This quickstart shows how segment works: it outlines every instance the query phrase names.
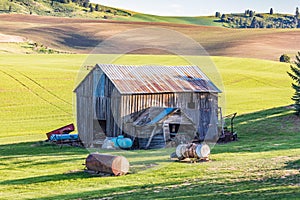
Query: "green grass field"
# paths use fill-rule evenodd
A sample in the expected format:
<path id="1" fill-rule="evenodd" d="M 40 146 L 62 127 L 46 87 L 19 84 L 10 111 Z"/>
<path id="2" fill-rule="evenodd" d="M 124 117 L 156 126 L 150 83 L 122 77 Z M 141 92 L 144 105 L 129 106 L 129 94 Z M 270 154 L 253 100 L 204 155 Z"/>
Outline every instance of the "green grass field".
<path id="1" fill-rule="evenodd" d="M 217 21 L 217 18 L 209 16 L 193 17 L 185 17 L 165 16 L 161 16 L 146 14 L 140 13 L 136 13 L 129 17 L 127 17 L 121 16 L 113 19 L 118 20 L 124 21 L 143 22 L 163 22 L 170 23 L 185 24 L 189 24 L 207 26 L 216 26 L 221 27 L 222 25 L 222 23 L 215 22 L 216 19 Z"/>
<path id="2" fill-rule="evenodd" d="M 18 136 L 22 140 L 42 139 L 45 135 L 39 134 L 56 127 L 74 121 L 72 102 L 73 94 L 72 92 L 77 82 L 76 78 L 81 65 L 85 62 L 90 65 L 109 58 L 109 56 L 104 56 L 88 57 L 84 55 L 3 55 L 0 55 L 1 80 L 0 85 L 1 112 L 0 113 L 1 120 L 0 127 L 1 132 L 6 133 L 1 135 L 0 140 L 6 141 L 11 136 Z M 293 92 L 290 86 L 291 82 L 286 72 L 289 68 L 289 65 L 276 62 L 252 59 L 248 59 L 221 57 L 213 57 L 212 60 L 208 59 L 202 59 L 206 64 L 205 71 L 210 73 L 208 67 L 214 63 L 217 68 L 214 72 L 220 72 L 224 86 L 221 98 L 224 112 L 228 114 L 235 112 L 242 114 L 292 104 L 290 98 Z M 186 60 L 175 56 L 154 56 L 128 55 L 117 58 L 114 63 L 123 64 L 149 64 L 149 60 L 152 64 L 175 65 L 173 64 L 181 65 L 188 64 Z M 29 133 L 34 138 L 27 138 Z M 215 76 L 211 76 L 212 80 L 215 82 Z"/>
<path id="3" fill-rule="evenodd" d="M 131 173 L 121 177 L 95 177 L 82 172 L 84 160 L 89 152 L 85 149 L 66 147 L 62 148 L 39 142 L 46 139 L 46 132 L 74 121 L 72 102 L 72 92 L 75 86 L 78 70 L 87 57 L 86 55 L 2 55 L 0 57 L 0 161 L 0 199 L 98 199 L 112 197 L 116 199 L 170 199 L 176 197 L 180 199 L 188 198 L 229 199 L 297 199 L 300 194 L 299 190 L 300 148 L 299 144 L 300 120 L 292 115 L 291 109 L 286 106 L 292 103 L 290 99 L 292 92 L 290 88 L 290 80 L 286 73 L 290 65 L 265 60 L 218 57 L 212 58 L 223 80 L 226 99 L 226 113 L 237 112 L 236 127 L 240 141 L 224 145 L 218 145 L 213 148 L 211 157 L 212 162 L 196 164 L 179 163 L 168 161 L 169 154 L 175 149 L 167 149 L 147 151 L 133 151 L 105 152 L 127 156 L 131 164 Z M 187 64 L 182 58 L 171 56 L 143 56 L 130 55 L 118 58 L 114 63 L 131 64 L 163 64 L 167 65 L 176 64 Z M 94 63 L 92 58 L 89 63 Z"/>

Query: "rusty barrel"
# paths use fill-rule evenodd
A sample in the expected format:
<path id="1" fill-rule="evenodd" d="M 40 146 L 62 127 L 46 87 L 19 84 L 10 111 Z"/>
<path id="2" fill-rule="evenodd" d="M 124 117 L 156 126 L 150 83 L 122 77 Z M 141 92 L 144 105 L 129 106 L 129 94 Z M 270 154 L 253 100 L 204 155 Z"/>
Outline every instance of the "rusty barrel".
<path id="1" fill-rule="evenodd" d="M 116 156 L 103 154 L 95 153 L 90 153 L 86 159 L 86 163 L 85 164 L 88 170 L 93 170 L 91 171 L 106 173 L 113 174 L 117 176 L 120 175 L 124 175 L 128 173 L 129 169 L 129 163 L 127 159 L 125 157 L 121 156 Z"/>
<path id="2" fill-rule="evenodd" d="M 176 155 L 180 161 L 186 158 L 195 158 L 200 159 L 208 157 L 210 153 L 210 149 L 208 145 L 206 144 L 197 144 L 192 143 L 188 144 L 182 144 L 178 146 L 177 145 L 176 151 Z"/>

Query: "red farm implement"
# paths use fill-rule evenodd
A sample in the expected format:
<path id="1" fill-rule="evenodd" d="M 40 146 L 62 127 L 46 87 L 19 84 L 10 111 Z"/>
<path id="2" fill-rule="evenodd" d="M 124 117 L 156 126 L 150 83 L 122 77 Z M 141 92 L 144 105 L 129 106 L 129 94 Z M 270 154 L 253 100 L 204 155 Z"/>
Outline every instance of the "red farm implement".
<path id="1" fill-rule="evenodd" d="M 72 124 L 74 123 L 67 125 L 57 129 L 50 132 L 46 133 L 48 140 L 50 139 L 53 134 L 68 134 L 73 131 L 75 130 L 74 124 Z"/>

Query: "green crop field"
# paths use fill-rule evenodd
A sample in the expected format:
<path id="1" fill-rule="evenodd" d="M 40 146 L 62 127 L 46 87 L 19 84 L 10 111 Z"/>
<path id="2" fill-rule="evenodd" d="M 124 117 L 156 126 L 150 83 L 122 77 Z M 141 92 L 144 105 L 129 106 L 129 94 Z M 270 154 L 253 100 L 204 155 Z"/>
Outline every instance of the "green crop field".
<path id="1" fill-rule="evenodd" d="M 223 79 L 226 113 L 238 112 L 235 125 L 240 141 L 224 145 L 217 145 L 212 149 L 211 162 L 192 164 L 171 162 L 168 155 L 175 149 L 168 149 L 145 151 L 126 151 L 102 152 L 123 155 L 130 161 L 131 167 L 130 174 L 119 177 L 100 177 L 87 174 L 83 172 L 83 163 L 89 152 L 85 149 L 68 147 L 59 148 L 39 141 L 47 139 L 45 133 L 51 130 L 75 121 L 72 107 L 73 91 L 77 81 L 76 77 L 81 65 L 87 60 L 87 64 L 93 64 L 96 59 L 82 55 L 68 55 L 64 54 L 52 55 L 23 55 L 1 54 L 0 59 L 0 192 L 0 199 L 155 199 L 191 198 L 226 199 L 296 199 L 300 196 L 299 188 L 300 148 L 299 144 L 300 120 L 293 115 L 290 107 L 292 91 L 290 87 L 291 81 L 286 73 L 290 65 L 264 60 L 222 57 L 212 57 L 212 60 Z M 186 60 L 179 57 L 169 56 L 153 56 L 130 55 L 120 57 L 114 62 L 120 64 L 152 64 L 177 65 L 188 64 Z M 212 74 L 209 68 L 210 60 L 206 59 L 207 63 L 203 67 L 208 74 Z M 113 59 L 110 55 L 103 57 L 96 57 L 97 61 Z"/>
<path id="2" fill-rule="evenodd" d="M 136 13 L 129 17 L 121 16 L 113 19 L 118 20 L 124 21 L 143 22 L 164 22 L 168 23 L 185 24 L 189 24 L 207 26 L 216 26 L 221 27 L 222 25 L 222 23 L 214 22 L 219 19 L 216 18 L 211 16 L 191 17 L 184 17 L 166 16 L 162 16 L 152 15 L 140 13 Z"/>
<path id="3" fill-rule="evenodd" d="M 2 135 L 0 140 L 6 140 L 10 135 L 22 137 L 22 133 L 26 133 L 25 138 L 30 134 L 44 133 L 54 127 L 62 125 L 74 121 L 72 104 L 73 90 L 75 86 L 77 74 L 81 66 L 87 60 L 87 64 L 92 65 L 110 56 L 104 56 L 88 57 L 84 55 L 8 55 L 0 55 L 0 69 L 1 80 L 0 84 L 1 94 L 1 113 L 0 131 L 7 133 Z M 241 114 L 292 104 L 290 98 L 292 94 L 292 90 L 290 86 L 291 82 L 286 72 L 289 68 L 289 65 L 276 62 L 253 59 L 249 59 L 218 57 L 213 57 L 211 61 L 209 58 L 203 60 L 206 64 L 213 66 L 214 62 L 216 67 L 215 72 L 220 72 L 224 87 L 221 97 L 223 109 L 229 114 L 235 112 Z M 150 60 L 152 64 L 173 65 L 175 64 L 180 65 L 189 64 L 184 59 L 174 56 L 155 56 L 127 55 L 117 59 L 114 63 L 123 64 L 149 64 Z M 217 83 L 216 76 L 212 75 L 211 78 Z M 38 134 L 41 139 L 45 136 Z M 208 69 L 205 70 L 209 73 Z"/>

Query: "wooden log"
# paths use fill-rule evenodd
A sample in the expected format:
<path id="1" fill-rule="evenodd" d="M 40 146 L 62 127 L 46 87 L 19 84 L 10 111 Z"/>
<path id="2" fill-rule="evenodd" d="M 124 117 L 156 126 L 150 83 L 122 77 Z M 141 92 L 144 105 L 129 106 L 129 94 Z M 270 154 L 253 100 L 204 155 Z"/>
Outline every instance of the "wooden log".
<path id="1" fill-rule="evenodd" d="M 86 159 L 86 166 L 88 170 L 91 170 L 97 172 L 107 173 L 117 175 L 115 176 L 123 175 L 127 174 L 129 170 L 129 163 L 127 159 L 125 157 L 121 156 L 117 156 L 102 154 L 94 153 L 90 153 Z"/>

